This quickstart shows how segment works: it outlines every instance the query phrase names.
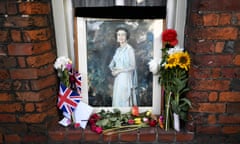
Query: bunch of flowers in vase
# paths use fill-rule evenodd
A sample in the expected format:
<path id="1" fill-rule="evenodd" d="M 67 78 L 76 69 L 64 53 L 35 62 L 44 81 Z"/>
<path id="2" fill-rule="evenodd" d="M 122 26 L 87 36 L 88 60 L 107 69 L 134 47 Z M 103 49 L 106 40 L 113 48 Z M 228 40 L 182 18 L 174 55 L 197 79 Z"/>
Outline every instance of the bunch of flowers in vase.
<path id="1" fill-rule="evenodd" d="M 188 108 L 192 106 L 190 100 L 185 97 L 184 93 L 190 89 L 187 87 L 188 77 L 188 71 L 190 67 L 191 60 L 188 52 L 187 52 L 182 48 L 176 46 L 178 43 L 177 36 L 177 32 L 173 29 L 168 29 L 162 32 L 162 41 L 164 45 L 162 49 L 162 60 L 158 63 L 153 60 L 149 62 L 150 66 L 150 70 L 155 74 L 159 74 L 159 82 L 161 85 L 164 92 L 163 95 L 164 95 L 165 111 L 164 117 L 165 121 L 164 122 L 164 126 L 165 130 L 168 130 L 173 123 L 171 123 L 173 119 L 173 115 L 177 114 L 182 120 L 186 120 Z M 179 127 L 175 130 L 179 131 Z"/>

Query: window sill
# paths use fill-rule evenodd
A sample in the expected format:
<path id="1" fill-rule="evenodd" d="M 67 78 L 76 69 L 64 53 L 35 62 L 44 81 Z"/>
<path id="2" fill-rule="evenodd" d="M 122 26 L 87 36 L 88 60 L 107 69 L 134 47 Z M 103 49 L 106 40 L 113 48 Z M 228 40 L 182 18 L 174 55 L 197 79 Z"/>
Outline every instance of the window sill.
<path id="1" fill-rule="evenodd" d="M 94 132 L 93 132 L 87 127 L 86 129 L 69 127 L 66 128 L 59 125 L 56 125 L 51 127 L 48 131 L 49 142 L 51 143 L 58 142 L 95 142 L 99 143 L 110 142 L 159 142 L 171 143 L 178 142 L 189 142 L 193 141 L 194 137 L 194 133 L 193 132 L 183 131 L 177 132 L 173 130 L 166 131 L 158 127 L 141 128 L 141 129 L 135 131 L 110 135 L 107 136 L 102 134 L 98 134 Z"/>

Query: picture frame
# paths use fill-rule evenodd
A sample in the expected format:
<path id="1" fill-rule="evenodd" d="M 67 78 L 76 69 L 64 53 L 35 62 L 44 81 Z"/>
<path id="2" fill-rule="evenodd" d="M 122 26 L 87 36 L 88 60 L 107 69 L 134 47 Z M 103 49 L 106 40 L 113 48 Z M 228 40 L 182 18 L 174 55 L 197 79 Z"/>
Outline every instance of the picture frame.
<path id="1" fill-rule="evenodd" d="M 128 112 L 132 107 L 111 107 L 111 98 L 109 101 L 109 94 L 111 97 L 111 89 L 113 81 L 110 71 L 108 69 L 108 64 L 113 55 L 116 48 L 117 48 L 116 43 L 117 43 L 114 36 L 115 30 L 118 26 L 125 26 L 129 28 L 130 36 L 129 43 L 135 48 L 137 67 L 139 69 L 139 76 L 140 76 L 138 81 L 141 86 L 139 89 L 151 88 L 147 93 L 153 97 L 148 97 L 147 99 L 145 95 L 145 100 L 143 103 L 141 100 L 143 96 L 140 97 L 138 101 L 139 103 L 139 108 L 140 112 L 142 111 L 151 110 L 155 114 L 160 114 L 161 108 L 161 88 L 158 82 L 158 76 L 151 73 L 148 68 L 148 62 L 152 59 L 159 61 L 161 60 L 161 34 L 163 30 L 163 19 L 117 19 L 95 18 L 89 18 L 77 17 L 77 42 L 78 46 L 77 53 L 77 58 L 78 70 L 82 75 L 82 99 L 84 102 L 93 106 L 95 111 L 98 111 L 103 109 L 108 110 L 112 110 L 115 108 L 119 108 L 123 112 Z M 98 95 L 98 93 L 102 93 L 96 101 L 97 103 L 101 101 L 106 98 L 108 102 L 103 102 L 99 104 L 94 105 L 92 101 L 91 97 Z M 100 65 L 104 65 L 104 67 L 99 68 Z M 147 79 L 144 79 L 144 75 L 148 77 Z M 151 103 L 147 102 L 150 98 Z M 96 72 L 98 74 L 96 77 Z M 145 84 L 148 86 L 143 86 Z"/>

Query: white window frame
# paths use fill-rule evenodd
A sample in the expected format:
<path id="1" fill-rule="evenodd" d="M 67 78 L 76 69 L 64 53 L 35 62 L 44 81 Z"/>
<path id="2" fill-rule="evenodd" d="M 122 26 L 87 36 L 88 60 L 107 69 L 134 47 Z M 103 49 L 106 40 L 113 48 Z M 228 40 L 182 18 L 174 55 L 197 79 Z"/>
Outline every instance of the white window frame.
<path id="1" fill-rule="evenodd" d="M 74 48 L 74 31 L 73 33 L 74 28 L 73 23 L 74 23 L 72 6 L 71 0 L 52 0 L 53 18 L 54 22 L 55 32 L 57 51 L 57 55 L 60 56 L 66 56 L 73 60 L 73 64 L 75 64 L 74 59 L 75 61 Z M 182 47 L 184 46 L 184 31 L 186 15 L 187 5 L 187 0 L 183 0 L 179 1 L 175 0 L 168 0 L 167 3 L 167 29 L 172 28 L 176 30 L 178 34 L 179 46 Z M 161 103 L 159 100 L 159 109 L 154 109 L 155 105 L 154 104 L 153 108 L 155 114 L 160 114 Z M 116 5 L 124 5 L 124 4 L 123 0 L 116 0 Z M 155 80 L 154 83 L 158 83 Z M 160 98 L 160 93 L 159 96 Z"/>

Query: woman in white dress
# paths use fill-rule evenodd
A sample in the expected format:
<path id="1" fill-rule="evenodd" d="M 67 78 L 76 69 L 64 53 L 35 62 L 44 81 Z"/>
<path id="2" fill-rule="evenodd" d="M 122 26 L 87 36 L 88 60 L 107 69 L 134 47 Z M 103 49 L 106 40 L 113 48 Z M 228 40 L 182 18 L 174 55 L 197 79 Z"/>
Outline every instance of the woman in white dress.
<path id="1" fill-rule="evenodd" d="M 129 37 L 129 33 L 127 29 L 126 29 L 122 27 L 116 30 L 116 39 L 120 46 L 116 49 L 114 56 L 109 65 L 109 67 L 111 71 L 113 76 L 115 77 L 114 82 L 113 91 L 112 102 L 112 106 L 115 107 L 128 107 L 137 105 L 136 93 L 137 83 L 137 75 L 136 70 L 135 53 L 133 47 L 129 45 L 127 41 Z"/>

